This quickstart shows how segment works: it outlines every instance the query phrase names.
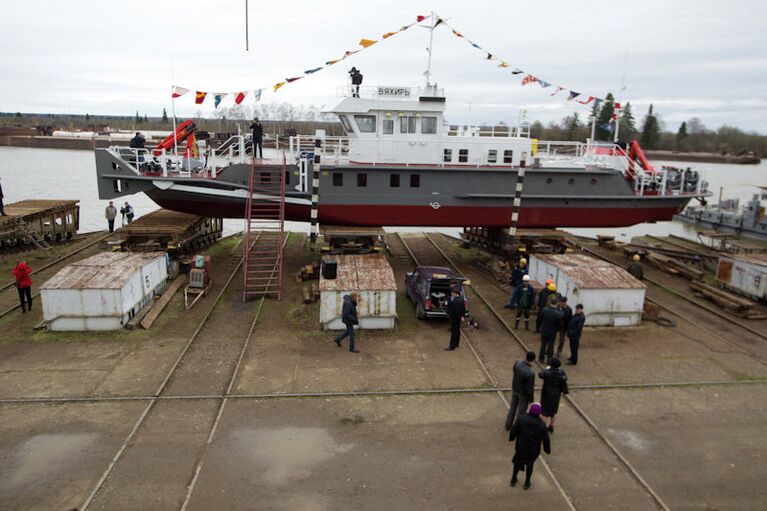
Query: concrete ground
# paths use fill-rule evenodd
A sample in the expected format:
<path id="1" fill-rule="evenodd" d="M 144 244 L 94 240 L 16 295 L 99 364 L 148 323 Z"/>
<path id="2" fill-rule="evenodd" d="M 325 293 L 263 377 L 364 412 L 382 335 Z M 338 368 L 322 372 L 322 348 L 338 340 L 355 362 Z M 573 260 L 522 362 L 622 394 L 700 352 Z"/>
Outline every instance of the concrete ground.
<path id="1" fill-rule="evenodd" d="M 10 314 L 0 322 L 0 509 L 71 509 L 82 505 L 98 487 L 87 509 L 206 509 L 503 509 L 524 506 L 551 509 L 654 509 L 658 506 L 614 452 L 570 403 L 562 401 L 551 454 L 536 462 L 532 491 L 508 487 L 513 446 L 502 427 L 506 408 L 492 384 L 510 385 L 512 363 L 525 352 L 470 292 L 471 311 L 480 320 L 481 330 L 468 333 L 457 352 L 444 352 L 449 333 L 445 322 L 415 320 L 413 307 L 399 291 L 397 327 L 392 331 L 360 332 L 357 355 L 336 347 L 330 334 L 317 328 L 318 304 L 304 305 L 292 272 L 313 258 L 297 236 L 287 245 L 285 299 L 266 301 L 222 411 L 222 400 L 257 309 L 257 302 L 240 302 L 241 280 L 236 277 L 165 386 L 161 386 L 236 263 L 238 249 L 230 239 L 212 248 L 215 287 L 194 310 L 185 313 L 178 295 L 150 331 L 80 334 L 58 334 L 30 329 L 40 320 L 39 308 L 31 314 Z M 759 482 L 767 478 L 767 443 L 761 434 L 767 415 L 763 397 L 767 367 L 722 341 L 746 343 L 735 328 L 706 317 L 706 330 L 681 322 L 673 329 L 650 324 L 628 329 L 589 329 L 584 336 L 579 366 L 567 368 L 574 402 L 670 509 L 758 509 L 767 491 Z M 506 322 L 513 323 L 513 314 L 501 308 L 506 296 L 470 269 L 475 255 L 440 237 L 438 243 L 455 255 L 476 288 L 496 304 Z M 582 388 L 593 384 L 716 382 L 727 384 L 619 389 Z M 412 266 L 393 246 L 392 262 L 399 286 Z M 537 350 L 536 335 L 520 330 L 521 341 Z M 428 245 L 415 240 L 412 247 L 428 258 Z M 340 392 L 369 394 L 332 396 Z M 466 339 L 484 364 L 479 364 Z"/>

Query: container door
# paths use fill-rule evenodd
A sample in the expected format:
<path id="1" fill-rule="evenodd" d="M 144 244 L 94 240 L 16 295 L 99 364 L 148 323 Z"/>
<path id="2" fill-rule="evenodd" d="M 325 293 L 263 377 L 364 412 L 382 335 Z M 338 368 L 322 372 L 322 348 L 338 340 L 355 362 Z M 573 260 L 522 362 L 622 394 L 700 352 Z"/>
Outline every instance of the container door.
<path id="1" fill-rule="evenodd" d="M 731 280 L 732 276 L 732 268 L 733 266 L 731 261 L 725 260 L 720 259 L 718 265 L 717 270 L 716 279 L 724 283 L 729 284 Z"/>

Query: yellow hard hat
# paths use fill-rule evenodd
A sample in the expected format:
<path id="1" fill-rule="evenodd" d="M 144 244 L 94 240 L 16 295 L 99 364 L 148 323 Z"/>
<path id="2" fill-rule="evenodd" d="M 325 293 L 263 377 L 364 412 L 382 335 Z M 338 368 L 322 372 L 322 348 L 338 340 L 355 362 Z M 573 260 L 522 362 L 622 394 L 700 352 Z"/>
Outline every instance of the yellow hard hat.
<path id="1" fill-rule="evenodd" d="M 556 286 L 553 282 L 549 284 L 548 283 L 547 289 L 548 287 L 548 290 L 553 292 L 556 291 Z"/>
<path id="2" fill-rule="evenodd" d="M 632 258 L 632 260 L 636 262 L 640 261 L 641 258 L 640 257 L 638 254 L 635 254 Z"/>
<path id="3" fill-rule="evenodd" d="M 527 264 L 527 259 L 525 258 L 521 258 L 519 261 L 520 264 Z"/>

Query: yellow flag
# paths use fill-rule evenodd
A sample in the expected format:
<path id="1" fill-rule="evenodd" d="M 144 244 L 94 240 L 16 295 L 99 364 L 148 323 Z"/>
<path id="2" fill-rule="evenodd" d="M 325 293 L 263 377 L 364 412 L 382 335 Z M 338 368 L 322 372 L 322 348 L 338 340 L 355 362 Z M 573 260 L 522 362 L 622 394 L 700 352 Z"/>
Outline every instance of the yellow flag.
<path id="1" fill-rule="evenodd" d="M 394 35 L 399 32 L 388 32 L 381 36 L 385 39 Z"/>
<path id="2" fill-rule="evenodd" d="M 360 45 L 366 48 L 376 43 L 378 41 L 363 38 L 359 41 L 359 45 Z"/>
<path id="3" fill-rule="evenodd" d="M 273 86 L 273 89 L 275 92 L 287 82 L 283 81 L 278 83 Z"/>
<path id="4" fill-rule="evenodd" d="M 502 61 L 498 66 L 498 67 L 502 67 L 503 68 L 508 67 L 508 64 L 506 62 Z"/>

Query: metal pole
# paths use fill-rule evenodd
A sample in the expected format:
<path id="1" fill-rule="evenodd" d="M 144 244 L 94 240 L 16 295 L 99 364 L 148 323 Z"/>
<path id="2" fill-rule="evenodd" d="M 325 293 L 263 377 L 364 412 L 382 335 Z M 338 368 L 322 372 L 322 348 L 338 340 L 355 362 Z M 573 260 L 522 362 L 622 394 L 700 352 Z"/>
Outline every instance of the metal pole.
<path id="1" fill-rule="evenodd" d="M 248 0 L 245 0 L 245 33 L 246 51 L 249 51 L 249 19 L 248 4 Z"/>
<path id="2" fill-rule="evenodd" d="M 178 150 L 177 146 L 178 144 L 176 126 L 177 121 L 176 117 L 175 108 L 175 99 L 172 92 L 172 110 L 173 124 L 174 146 L 174 155 L 178 155 Z M 172 89 L 173 91 L 173 86 Z"/>
<path id="3" fill-rule="evenodd" d="M 428 50 L 428 59 L 426 75 L 426 86 L 429 87 L 430 85 L 430 74 L 432 55 L 433 38 L 433 34 L 435 26 L 435 14 L 432 10 L 431 15 L 431 26 L 429 27 L 430 33 L 429 45 Z"/>

